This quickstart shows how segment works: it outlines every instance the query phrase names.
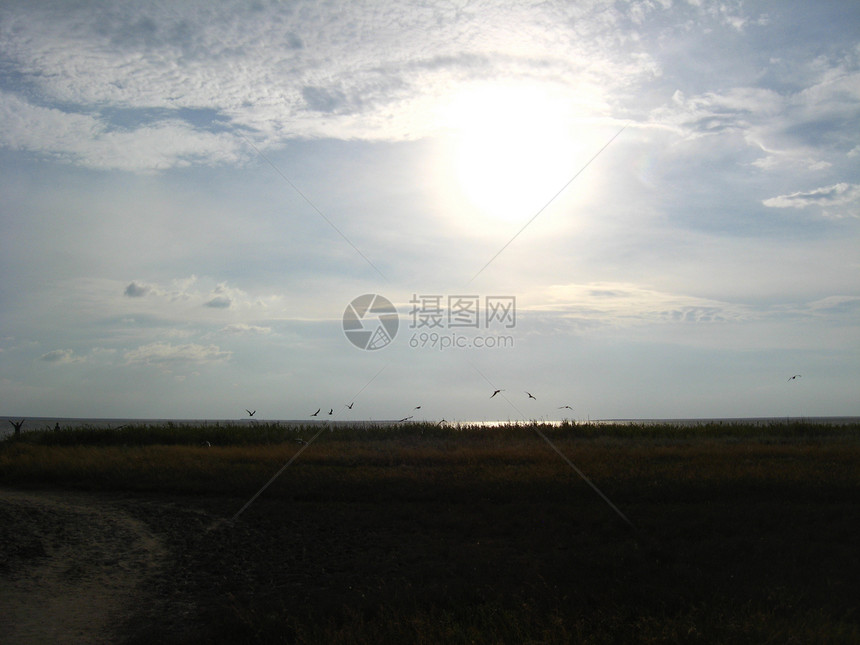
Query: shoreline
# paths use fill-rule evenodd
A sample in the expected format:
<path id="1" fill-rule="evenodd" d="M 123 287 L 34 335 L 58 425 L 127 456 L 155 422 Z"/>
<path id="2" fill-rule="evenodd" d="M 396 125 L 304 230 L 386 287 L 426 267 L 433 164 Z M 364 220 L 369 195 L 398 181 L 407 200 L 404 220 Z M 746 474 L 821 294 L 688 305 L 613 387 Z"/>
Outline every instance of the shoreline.
<path id="1" fill-rule="evenodd" d="M 304 419 L 263 419 L 249 418 L 227 419 L 161 418 L 126 418 L 40 417 L 15 416 L 0 416 L 0 438 L 13 434 L 13 430 L 9 422 L 24 419 L 23 432 L 35 430 L 52 430 L 58 423 L 61 429 L 88 427 L 103 429 L 118 428 L 122 426 L 164 426 L 168 425 L 187 426 L 275 425 L 288 427 L 327 424 L 339 426 L 377 426 L 402 424 L 398 419 L 359 419 L 355 420 L 318 418 Z M 860 416 L 771 416 L 767 417 L 712 417 L 650 418 L 562 419 L 554 420 L 538 419 L 516 420 L 468 420 L 420 419 L 410 420 L 411 424 L 446 424 L 450 426 L 477 427 L 490 427 L 540 424 L 549 426 L 570 425 L 663 425 L 695 427 L 705 425 L 748 425 L 761 426 L 773 424 L 792 423 L 847 425 L 860 423 Z"/>

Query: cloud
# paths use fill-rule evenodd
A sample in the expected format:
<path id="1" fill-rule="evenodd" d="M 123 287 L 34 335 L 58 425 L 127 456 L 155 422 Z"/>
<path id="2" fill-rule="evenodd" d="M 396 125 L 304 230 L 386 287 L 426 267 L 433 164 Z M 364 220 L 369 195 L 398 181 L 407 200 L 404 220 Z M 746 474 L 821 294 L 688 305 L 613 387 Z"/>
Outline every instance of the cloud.
<path id="1" fill-rule="evenodd" d="M 652 113 L 651 118 L 656 122 L 673 127 L 689 139 L 731 131 L 746 132 L 755 122 L 778 113 L 784 108 L 785 99 L 773 90 L 753 87 L 737 87 L 721 93 L 711 92 L 688 97 L 680 90 L 675 91 L 670 105 L 659 108 Z"/>
<path id="2" fill-rule="evenodd" d="M 0 10 L 0 55 L 17 82 L 0 95 L 1 147 L 31 151 L 92 168 L 151 172 L 195 163 L 216 164 L 240 162 L 254 155 L 242 137 L 252 138 L 261 150 L 298 138 L 334 137 L 371 140 L 414 140 L 438 131 L 439 100 L 478 77 L 486 81 L 512 76 L 522 80 L 544 79 L 566 92 L 581 117 L 585 105 L 606 106 L 603 96 L 612 87 L 627 87 L 633 79 L 654 74 L 654 62 L 646 52 L 619 46 L 616 28 L 622 16 L 601 6 L 498 5 L 487 11 L 462 12 L 431 2 L 420 12 L 409 6 L 349 4 L 330 12 L 311 2 L 299 10 L 275 4 L 244 11 L 231 4 L 212 4 L 202 14 L 192 5 L 117 4 L 103 10 L 95 22 L 86 3 L 53 12 L 22 4 Z M 439 25 L 448 26 L 439 38 Z"/>
<path id="3" fill-rule="evenodd" d="M 317 87 L 306 87 L 302 89 L 302 95 L 308 107 L 312 110 L 327 113 L 333 113 L 338 111 L 347 104 L 347 99 L 345 95 L 342 91 L 335 89 L 329 89 Z"/>
<path id="4" fill-rule="evenodd" d="M 763 200 L 763 205 L 773 208 L 791 208 L 800 209 L 815 206 L 825 208 L 825 214 L 836 216 L 847 216 L 860 217 L 855 208 L 840 208 L 851 206 L 860 203 L 860 185 L 842 182 L 834 185 L 818 188 L 808 191 L 800 191 Z"/>
<path id="5" fill-rule="evenodd" d="M 738 322 L 748 318 L 753 314 L 747 308 L 729 303 L 679 294 L 663 292 L 628 283 L 558 284 L 549 288 L 543 300 L 549 304 L 535 309 L 554 313 L 568 319 L 579 321 L 583 326 L 605 325 L 620 327 L 646 323 L 717 323 Z"/>
<path id="6" fill-rule="evenodd" d="M 236 334 L 254 334 L 263 335 L 270 334 L 272 330 L 271 327 L 251 325 L 243 323 L 236 323 L 225 326 L 221 330 L 220 332 Z"/>
<path id="7" fill-rule="evenodd" d="M 214 308 L 229 308 L 235 304 L 248 304 L 248 294 L 241 289 L 229 286 L 225 281 L 217 284 L 210 294 L 210 298 L 204 304 L 204 306 Z"/>
<path id="8" fill-rule="evenodd" d="M 195 295 L 192 288 L 198 283 L 198 277 L 192 273 L 188 278 L 173 280 L 169 289 L 166 290 L 169 295 L 170 300 L 175 301 L 180 301 L 192 299 Z"/>
<path id="9" fill-rule="evenodd" d="M 75 356 L 73 350 L 67 349 L 56 349 L 39 356 L 38 360 L 45 362 L 57 364 L 63 364 L 83 361 L 83 358 Z"/>
<path id="10" fill-rule="evenodd" d="M 136 280 L 126 284 L 123 290 L 124 297 L 129 299 L 130 303 L 146 302 L 148 313 L 158 312 L 158 315 L 171 319 L 179 314 L 196 319 L 207 320 L 210 316 L 201 312 L 208 310 L 265 310 L 270 313 L 274 308 L 284 309 L 283 297 L 275 294 L 257 293 L 250 294 L 244 290 L 224 282 L 215 283 L 210 277 L 192 275 L 188 278 L 168 280 L 160 282 L 144 282 Z M 133 309 L 128 311 L 130 319 L 142 320 L 140 311 Z"/>
<path id="11" fill-rule="evenodd" d="M 835 43 L 831 57 L 821 56 L 815 59 L 801 58 L 790 48 L 773 52 L 783 55 L 759 60 L 763 72 L 754 77 L 742 76 L 737 86 L 690 94 L 682 78 L 675 81 L 679 86 L 668 103 L 651 111 L 648 116 L 653 124 L 671 129 L 687 140 L 732 136 L 741 137 L 759 158 L 742 162 L 771 173 L 783 170 L 823 173 L 832 169 L 839 170 L 860 142 L 860 138 L 852 124 L 856 123 L 860 93 L 860 47 L 854 44 L 841 48 Z M 754 59 L 765 52 L 753 52 Z"/>
<path id="12" fill-rule="evenodd" d="M 824 314 L 860 314 L 860 296 L 834 295 L 809 303 L 809 308 L 813 313 Z"/>
<path id="13" fill-rule="evenodd" d="M 125 296 L 134 298 L 143 297 L 153 290 L 150 286 L 139 284 L 133 281 L 125 288 L 124 293 Z"/>
<path id="14" fill-rule="evenodd" d="M 225 309 L 231 307 L 232 301 L 229 297 L 225 296 L 217 296 L 203 304 L 204 306 L 212 308 L 220 308 Z"/>
<path id="15" fill-rule="evenodd" d="M 225 133 L 215 133 L 198 130 L 190 124 L 175 118 L 131 129 L 112 129 L 105 120 L 94 115 L 35 105 L 7 92 L 0 91 L 0 118 L 5 123 L 0 133 L 0 146 L 16 150 L 36 152 L 91 168 L 109 170 L 151 171 L 190 165 L 195 161 L 211 164 L 232 163 L 250 155 L 242 141 Z"/>
<path id="16" fill-rule="evenodd" d="M 179 367 L 223 362 L 231 358 L 233 352 L 222 350 L 217 346 L 213 345 L 206 346 L 192 343 L 176 345 L 164 342 L 155 342 L 124 352 L 125 363 L 131 365 L 138 364 L 159 366 L 163 368 Z"/>

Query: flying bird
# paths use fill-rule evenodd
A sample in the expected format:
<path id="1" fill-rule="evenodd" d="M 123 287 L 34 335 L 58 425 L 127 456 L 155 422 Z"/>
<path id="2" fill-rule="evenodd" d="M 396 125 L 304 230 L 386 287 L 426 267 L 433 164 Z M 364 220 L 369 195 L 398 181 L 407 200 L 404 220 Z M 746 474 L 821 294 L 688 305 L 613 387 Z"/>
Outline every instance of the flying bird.
<path id="1" fill-rule="evenodd" d="M 401 419 L 397 422 L 404 422 L 409 420 L 413 418 L 413 416 L 408 416 L 406 417 Z"/>
<path id="2" fill-rule="evenodd" d="M 312 416 L 314 417 L 318 415 L 321 410 L 321 408 L 318 408 L 318 410 L 310 416 Z"/>
<path id="3" fill-rule="evenodd" d="M 417 406 L 413 409 L 416 410 L 421 409 L 422 406 L 418 405 L 420 406 Z"/>
<path id="4" fill-rule="evenodd" d="M 256 412 L 256 410 L 253 411 L 253 412 L 247 409 L 246 410 L 251 417 L 253 417 Z"/>
<path id="5" fill-rule="evenodd" d="M 536 397 L 534 396 L 530 393 L 526 391 L 525 393 L 527 394 L 530 399 L 535 399 L 536 401 Z"/>
<path id="6" fill-rule="evenodd" d="M 506 390 L 498 389 L 496 389 L 493 393 L 490 398 L 492 398 L 498 394 L 499 393 Z"/>
<path id="7" fill-rule="evenodd" d="M 797 378 L 803 376 L 799 374 L 797 374 L 792 376 L 787 380 L 789 381 L 794 380 Z"/>
<path id="8" fill-rule="evenodd" d="M 573 408 L 572 407 L 568 405 L 563 405 L 565 406 L 561 406 L 557 409 L 569 409 L 573 410 Z"/>
<path id="9" fill-rule="evenodd" d="M 353 408 L 354 402 L 351 402 L 350 404 L 346 406 L 347 408 L 351 410 Z"/>
<path id="10" fill-rule="evenodd" d="M 330 410 L 328 414 L 331 415 L 333 414 L 333 408 L 331 409 Z"/>

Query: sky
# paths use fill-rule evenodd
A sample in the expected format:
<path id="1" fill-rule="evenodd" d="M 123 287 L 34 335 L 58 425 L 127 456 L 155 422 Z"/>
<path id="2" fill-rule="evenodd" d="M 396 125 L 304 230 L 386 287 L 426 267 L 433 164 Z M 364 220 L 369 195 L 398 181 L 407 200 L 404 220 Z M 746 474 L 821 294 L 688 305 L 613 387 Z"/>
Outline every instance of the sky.
<path id="1" fill-rule="evenodd" d="M 860 416 L 860 4 L 851 1 L 631 0 L 542 1 L 288 2 L 50 2 L 5 0 L 0 12 L 0 415 L 200 419 L 281 419 L 336 418 L 340 420 L 530 420 L 638 418 Z"/>

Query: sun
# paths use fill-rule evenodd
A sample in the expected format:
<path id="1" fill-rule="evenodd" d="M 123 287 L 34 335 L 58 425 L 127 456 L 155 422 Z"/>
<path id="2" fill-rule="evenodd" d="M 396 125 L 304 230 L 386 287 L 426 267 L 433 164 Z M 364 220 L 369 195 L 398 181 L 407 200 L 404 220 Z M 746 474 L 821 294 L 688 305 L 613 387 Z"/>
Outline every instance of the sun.
<path id="1" fill-rule="evenodd" d="M 445 113 L 447 127 L 452 139 L 447 160 L 461 201 L 465 201 L 485 221 L 525 222 L 556 195 L 577 170 L 590 136 L 584 136 L 571 103 L 553 95 L 540 86 L 524 84 L 492 84 L 464 90 L 452 99 Z"/>

